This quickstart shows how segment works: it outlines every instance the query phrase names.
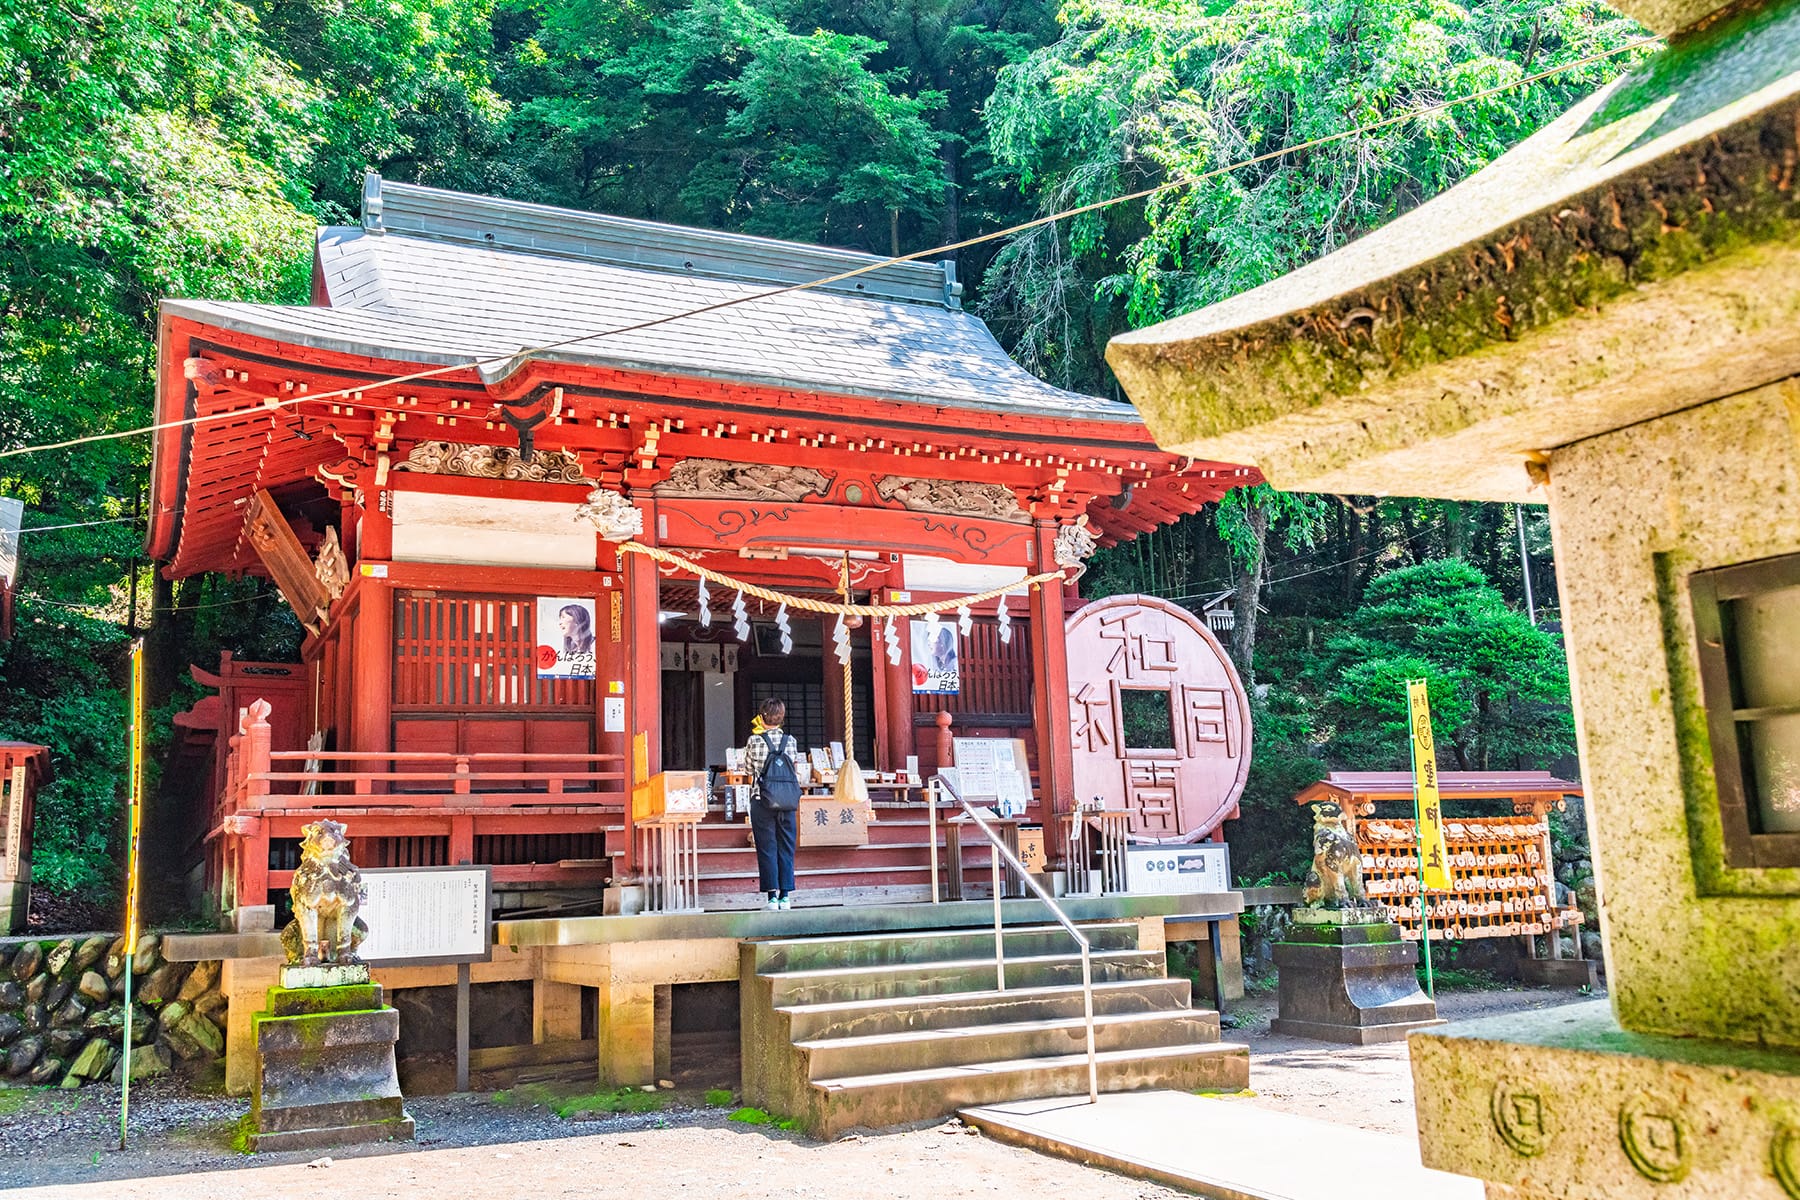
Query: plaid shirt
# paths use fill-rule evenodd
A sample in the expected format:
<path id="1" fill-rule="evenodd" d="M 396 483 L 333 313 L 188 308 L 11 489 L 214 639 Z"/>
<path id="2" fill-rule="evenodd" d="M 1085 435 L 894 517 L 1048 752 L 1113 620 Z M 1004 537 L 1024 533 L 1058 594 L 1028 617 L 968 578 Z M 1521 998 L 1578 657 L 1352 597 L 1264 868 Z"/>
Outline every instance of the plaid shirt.
<path id="1" fill-rule="evenodd" d="M 798 753 L 797 740 L 778 727 L 767 730 L 765 734 L 752 736 L 746 747 L 746 760 L 754 788 L 758 785 L 771 751 L 769 743 L 773 742 L 774 748 L 786 752 L 798 771 Z"/>

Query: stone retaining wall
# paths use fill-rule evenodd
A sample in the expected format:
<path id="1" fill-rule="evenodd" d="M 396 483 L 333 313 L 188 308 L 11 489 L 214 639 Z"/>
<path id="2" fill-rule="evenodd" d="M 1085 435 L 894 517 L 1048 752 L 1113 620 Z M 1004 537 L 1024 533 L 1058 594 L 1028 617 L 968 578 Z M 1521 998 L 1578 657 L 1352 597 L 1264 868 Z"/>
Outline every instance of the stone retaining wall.
<path id="1" fill-rule="evenodd" d="M 0 938 L 0 1075 L 17 1082 L 73 1088 L 95 1079 L 120 1080 L 125 1015 L 123 1002 L 126 960 L 123 936 L 108 933 L 52 939 Z M 133 1010 L 131 1076 L 134 1080 L 167 1072 L 176 1061 L 204 1066 L 223 1054 L 227 999 L 220 989 L 220 962 L 170 962 L 161 955 L 161 937 L 153 933 L 141 936 L 133 962 Z"/>

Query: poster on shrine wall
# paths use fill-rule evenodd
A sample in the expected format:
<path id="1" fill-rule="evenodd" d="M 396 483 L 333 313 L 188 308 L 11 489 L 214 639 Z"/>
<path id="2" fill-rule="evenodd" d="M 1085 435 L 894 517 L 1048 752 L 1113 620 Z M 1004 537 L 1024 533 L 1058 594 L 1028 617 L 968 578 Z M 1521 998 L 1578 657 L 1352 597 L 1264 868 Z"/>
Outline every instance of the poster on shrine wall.
<path id="1" fill-rule="evenodd" d="M 933 623 L 915 618 L 911 623 L 911 651 L 913 693 L 918 694 L 957 694 L 960 690 L 960 667 L 958 639 L 955 626 L 942 622 Z"/>
<path id="2" fill-rule="evenodd" d="M 596 675 L 594 604 L 591 599 L 539 596 L 537 600 L 536 619 L 537 642 L 536 653 L 537 674 L 539 678 L 564 679 L 595 679 Z"/>

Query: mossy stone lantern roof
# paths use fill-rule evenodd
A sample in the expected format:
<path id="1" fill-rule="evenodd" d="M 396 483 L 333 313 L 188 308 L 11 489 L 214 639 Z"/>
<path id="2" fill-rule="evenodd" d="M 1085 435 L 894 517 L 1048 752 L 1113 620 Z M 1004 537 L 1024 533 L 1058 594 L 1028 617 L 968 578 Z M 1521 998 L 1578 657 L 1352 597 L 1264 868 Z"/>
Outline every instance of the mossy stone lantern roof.
<path id="1" fill-rule="evenodd" d="M 1276 281 L 1201 310 L 1112 340 L 1107 359 L 1163 448 L 1255 466 L 1282 489 L 1496 500 L 1533 500 L 1527 466 L 1549 449 L 1800 372 L 1800 3 L 1717 6 L 1679 0 L 1644 0 L 1617 6 L 1670 36 L 1668 47 L 1460 185 L 1367 236 Z"/>

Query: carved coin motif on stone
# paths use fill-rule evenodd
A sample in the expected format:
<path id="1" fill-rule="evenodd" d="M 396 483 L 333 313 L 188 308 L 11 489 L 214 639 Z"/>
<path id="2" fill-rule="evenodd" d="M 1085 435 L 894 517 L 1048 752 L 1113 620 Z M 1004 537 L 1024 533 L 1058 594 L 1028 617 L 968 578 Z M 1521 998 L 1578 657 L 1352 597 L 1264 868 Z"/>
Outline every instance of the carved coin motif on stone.
<path id="1" fill-rule="evenodd" d="M 527 461 L 518 450 L 509 447 L 453 443 L 446 441 L 429 441 L 415 445 L 397 469 L 428 474 L 442 474 L 533 482 L 570 483 L 587 482 L 576 454 L 565 450 L 538 450 Z"/>
<path id="2" fill-rule="evenodd" d="M 1547 1104 L 1540 1093 L 1533 1085 L 1513 1079 L 1501 1078 L 1494 1085 L 1491 1096 L 1490 1111 L 1496 1132 L 1509 1147 L 1522 1157 L 1536 1157 L 1548 1147 L 1552 1132 Z"/>
<path id="3" fill-rule="evenodd" d="M 1782 1125 L 1772 1138 L 1770 1167 L 1777 1181 L 1790 1200 L 1800 1200 L 1800 1128 L 1793 1125 Z"/>
<path id="4" fill-rule="evenodd" d="M 1676 1104 L 1667 1098 L 1650 1092 L 1638 1092 L 1622 1106 L 1619 1119 L 1621 1144 L 1629 1160 L 1641 1175 L 1655 1182 L 1678 1182 L 1686 1177 L 1691 1166 L 1692 1144 L 1690 1131 Z"/>
<path id="5" fill-rule="evenodd" d="M 877 480 L 876 491 L 882 499 L 900 504 L 909 510 L 947 514 L 1028 524 L 1030 518 L 1019 505 L 1017 496 L 1008 488 L 999 484 L 889 476 Z"/>

